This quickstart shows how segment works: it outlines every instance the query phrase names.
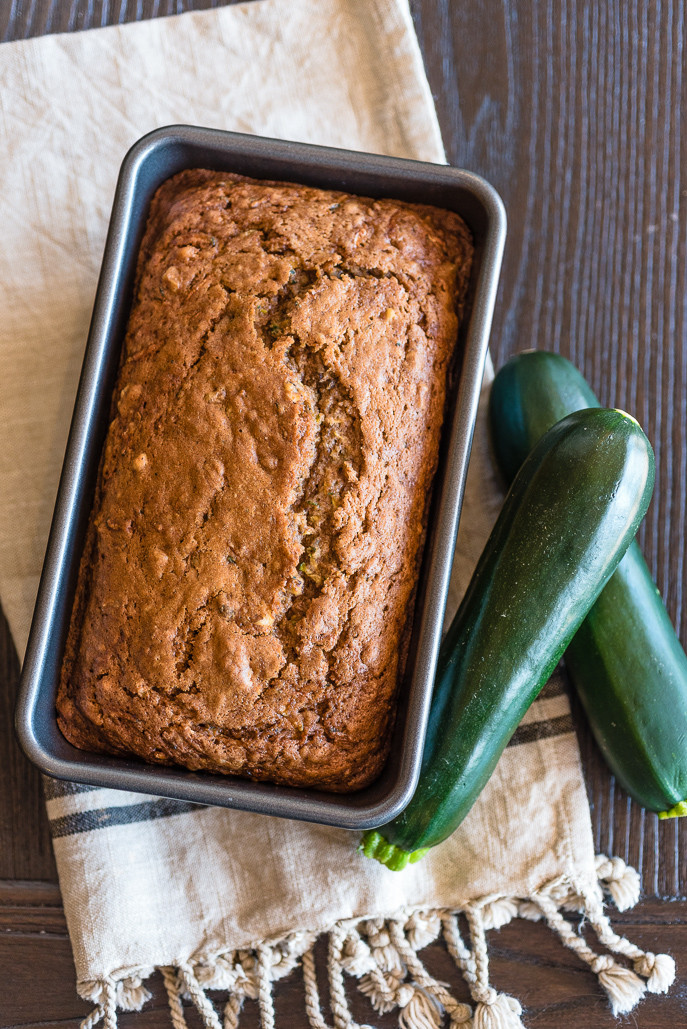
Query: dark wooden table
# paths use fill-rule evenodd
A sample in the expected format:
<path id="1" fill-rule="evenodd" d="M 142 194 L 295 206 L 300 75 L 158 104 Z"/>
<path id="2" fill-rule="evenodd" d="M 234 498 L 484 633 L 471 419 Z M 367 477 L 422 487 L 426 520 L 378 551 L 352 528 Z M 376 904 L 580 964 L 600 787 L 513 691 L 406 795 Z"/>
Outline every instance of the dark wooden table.
<path id="1" fill-rule="evenodd" d="M 684 0 L 540 0 L 531 5 L 505 0 L 457 3 L 450 0 L 410 0 L 450 162 L 480 173 L 496 185 L 508 209 L 509 233 L 491 346 L 497 366 L 517 350 L 534 346 L 560 351 L 578 363 L 604 403 L 623 407 L 637 415 L 657 450 L 657 492 L 639 539 L 683 642 L 687 642 L 685 559 L 687 476 L 687 252 L 687 127 L 681 119 L 687 84 L 683 79 Z M 19 752 L 11 730 L 18 661 L 4 620 L 0 638 L 0 1027 L 76 1027 L 90 1008 L 75 995 L 74 974 L 38 776 Z M 667 998 L 650 997 L 622 1023 L 654 1029 L 687 1025 L 687 824 L 661 823 L 631 802 L 608 774 L 575 707 L 597 850 L 622 857 L 641 872 L 645 898 L 634 910 L 614 917 L 615 926 L 644 948 L 671 951 L 678 961 L 678 981 Z M 517 921 L 491 935 L 492 982 L 522 999 L 531 1029 L 602 1028 L 617 1025 L 592 974 L 541 925 Z M 222 0 L 0 0 L 0 39 L 8 40 L 217 6 Z M 294 975 L 278 987 L 277 1025 L 305 1026 L 300 979 Z M 154 980 L 155 998 L 140 1015 L 122 1015 L 120 1025 L 152 1029 L 171 1025 L 160 980 Z M 428 962 L 438 975 L 457 983 L 450 958 L 435 944 Z M 255 1005 L 248 1003 L 242 1025 L 257 1026 Z M 371 1016 L 354 1000 L 356 1016 Z M 394 1015 L 372 1021 L 393 1026 Z"/>

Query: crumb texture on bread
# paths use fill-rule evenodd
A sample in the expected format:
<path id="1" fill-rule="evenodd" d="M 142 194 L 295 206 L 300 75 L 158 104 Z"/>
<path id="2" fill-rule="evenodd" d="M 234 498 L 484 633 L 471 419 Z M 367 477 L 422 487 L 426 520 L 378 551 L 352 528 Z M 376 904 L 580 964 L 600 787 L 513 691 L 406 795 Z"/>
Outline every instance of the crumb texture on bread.
<path id="1" fill-rule="evenodd" d="M 407 652 L 409 625 L 445 401 L 446 381 L 470 266 L 471 240 L 463 222 L 451 212 L 281 183 L 260 183 L 220 172 L 185 171 L 163 184 L 153 201 L 139 258 L 135 293 L 76 594 L 58 699 L 59 726 L 70 741 L 83 749 L 140 755 L 144 760 L 339 791 L 358 789 L 375 779 L 387 755 L 398 678 Z"/>

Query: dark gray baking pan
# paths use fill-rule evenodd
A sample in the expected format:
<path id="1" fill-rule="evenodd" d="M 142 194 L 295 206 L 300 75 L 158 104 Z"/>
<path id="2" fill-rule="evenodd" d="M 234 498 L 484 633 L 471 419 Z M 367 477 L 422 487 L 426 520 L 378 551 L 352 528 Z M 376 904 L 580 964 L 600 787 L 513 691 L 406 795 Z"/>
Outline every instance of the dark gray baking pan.
<path id="1" fill-rule="evenodd" d="M 126 156 L 119 177 L 83 367 L 21 681 L 16 723 L 20 741 L 29 758 L 50 776 L 95 786 L 119 788 L 203 804 L 224 806 L 354 829 L 373 827 L 393 818 L 409 801 L 417 781 L 455 541 L 505 235 L 505 215 L 501 201 L 491 186 L 475 175 L 448 167 L 186 126 L 174 126 L 154 131 L 137 142 Z M 94 754 L 75 749 L 62 736 L 56 724 L 55 699 L 77 572 L 101 450 L 108 423 L 111 395 L 129 310 L 136 257 L 151 196 L 164 179 L 189 166 L 237 172 L 257 178 L 292 181 L 361 194 L 433 204 L 460 213 L 474 234 L 476 257 L 459 347 L 461 356 L 442 441 L 441 459 L 416 605 L 411 650 L 401 692 L 390 757 L 378 781 L 362 791 L 344 795 L 258 783 L 235 777 L 148 765 L 138 760 Z"/>

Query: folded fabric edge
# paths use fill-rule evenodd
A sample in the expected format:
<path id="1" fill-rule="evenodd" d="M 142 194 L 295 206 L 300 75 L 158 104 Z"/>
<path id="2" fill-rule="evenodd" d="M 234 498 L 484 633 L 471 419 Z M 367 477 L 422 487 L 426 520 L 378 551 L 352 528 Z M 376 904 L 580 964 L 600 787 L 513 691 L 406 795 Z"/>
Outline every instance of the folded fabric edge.
<path id="1" fill-rule="evenodd" d="M 457 908 L 417 909 L 403 908 L 390 917 L 364 917 L 338 922 L 329 929 L 327 971 L 334 1029 L 357 1029 L 346 998 L 344 972 L 357 980 L 358 988 L 380 1015 L 398 1008 L 399 1029 L 439 1029 L 445 1013 L 452 1029 L 524 1029 L 520 1001 L 491 987 L 486 930 L 502 927 L 516 917 L 544 921 L 571 950 L 594 971 L 608 997 L 614 1016 L 631 1011 L 646 992 L 665 993 L 675 980 L 675 963 L 670 955 L 645 952 L 614 931 L 602 905 L 605 892 L 621 911 L 633 906 L 639 898 L 639 875 L 621 859 L 599 855 L 596 859 L 597 881 L 582 881 L 562 875 L 523 898 L 491 895 Z M 192 1001 L 206 1029 L 236 1029 L 244 1001 L 249 998 L 258 1002 L 263 1029 L 275 1029 L 272 983 L 288 975 L 301 962 L 306 1013 L 310 1029 L 329 1029 L 321 1010 L 314 955 L 315 933 L 298 931 L 278 940 L 256 944 L 253 948 L 179 962 L 176 966 L 160 968 L 168 997 L 173 1029 L 188 1029 L 181 998 Z M 143 981 L 156 970 L 149 968 L 115 974 L 103 980 L 78 983 L 79 995 L 97 1005 L 80 1027 L 90 1029 L 102 1021 L 104 1029 L 117 1029 L 117 1010 L 139 1010 L 151 996 Z M 441 936 L 469 987 L 473 1005 L 458 1001 L 423 965 L 417 952 Z M 563 916 L 564 911 L 580 912 L 607 953 L 592 950 L 579 929 Z M 230 991 L 221 1020 L 206 990 Z M 464 940 L 457 916 L 466 918 L 470 945 Z"/>

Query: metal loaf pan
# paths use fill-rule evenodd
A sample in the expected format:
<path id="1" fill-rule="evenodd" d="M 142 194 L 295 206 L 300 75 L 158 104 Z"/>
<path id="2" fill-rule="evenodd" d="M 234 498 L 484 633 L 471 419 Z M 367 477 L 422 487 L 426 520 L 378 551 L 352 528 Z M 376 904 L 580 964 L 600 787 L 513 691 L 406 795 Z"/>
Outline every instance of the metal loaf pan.
<path id="1" fill-rule="evenodd" d="M 478 176 L 449 167 L 193 127 L 171 126 L 144 136 L 127 154 L 119 176 L 85 356 L 21 681 L 16 723 L 20 741 L 29 758 L 50 776 L 96 786 L 119 788 L 203 804 L 229 807 L 355 829 L 377 826 L 397 815 L 409 801 L 417 782 L 461 504 L 505 236 L 505 213 L 496 191 Z M 477 251 L 461 335 L 458 371 L 442 439 L 441 458 L 416 604 L 411 649 L 403 683 L 390 756 L 378 781 L 360 792 L 344 795 L 258 783 L 236 777 L 148 765 L 139 760 L 88 753 L 70 746 L 56 724 L 55 698 L 80 557 L 102 446 L 109 418 L 111 396 L 130 305 L 136 259 L 151 196 L 164 179 L 189 166 L 231 171 L 257 178 L 298 182 L 360 194 L 433 204 L 460 213 L 472 231 Z"/>

